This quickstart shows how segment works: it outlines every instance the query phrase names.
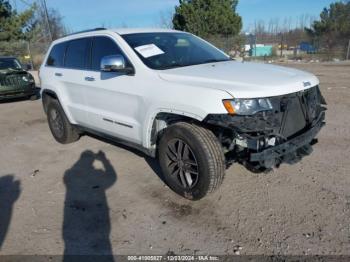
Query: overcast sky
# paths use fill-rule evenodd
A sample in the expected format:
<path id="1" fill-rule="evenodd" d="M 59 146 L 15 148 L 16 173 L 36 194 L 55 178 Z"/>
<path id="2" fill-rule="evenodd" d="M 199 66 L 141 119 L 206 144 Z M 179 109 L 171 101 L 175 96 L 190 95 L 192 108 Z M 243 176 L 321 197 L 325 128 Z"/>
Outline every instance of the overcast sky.
<path id="1" fill-rule="evenodd" d="M 47 0 L 47 6 L 58 9 L 65 18 L 66 25 L 73 31 L 81 30 L 103 26 L 108 27 L 119 27 L 123 26 L 134 27 L 154 27 L 159 26 L 161 13 L 166 17 L 173 10 L 175 5 L 180 1 L 177 0 Z M 335 1 L 329 0 L 239 0 L 238 13 L 243 17 L 244 27 L 244 31 L 250 31 L 253 25 L 255 20 L 263 20 L 267 21 L 278 18 L 282 21 L 286 18 L 292 18 L 294 24 L 298 21 L 298 17 L 303 15 L 318 16 L 322 9 Z M 24 2 L 31 3 L 35 0 L 11 0 L 20 10 L 25 6 Z"/>

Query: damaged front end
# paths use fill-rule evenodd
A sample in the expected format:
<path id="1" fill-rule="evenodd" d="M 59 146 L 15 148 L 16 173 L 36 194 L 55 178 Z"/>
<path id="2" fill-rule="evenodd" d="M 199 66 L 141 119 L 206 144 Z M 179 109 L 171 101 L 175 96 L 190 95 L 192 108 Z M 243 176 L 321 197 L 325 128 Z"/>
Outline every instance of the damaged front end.
<path id="1" fill-rule="evenodd" d="M 31 74 L 21 69 L 14 69 L 8 68 L 10 69 L 4 69 L 0 70 L 0 101 L 4 99 L 14 98 L 21 97 L 36 95 L 36 88 L 34 79 Z"/>
<path id="2" fill-rule="evenodd" d="M 267 170 L 278 166 L 282 163 L 294 163 L 300 160 L 303 156 L 308 155 L 312 152 L 312 145 L 317 142 L 316 136 L 320 130 L 325 124 L 325 107 L 326 103 L 320 91 L 318 86 L 296 93 L 280 96 L 268 98 L 271 110 L 262 111 L 249 115 L 232 115 L 228 114 L 212 115 L 208 115 L 204 121 L 218 137 L 223 146 L 228 166 L 234 162 L 239 162 L 246 166 L 250 170 L 258 172 Z"/>

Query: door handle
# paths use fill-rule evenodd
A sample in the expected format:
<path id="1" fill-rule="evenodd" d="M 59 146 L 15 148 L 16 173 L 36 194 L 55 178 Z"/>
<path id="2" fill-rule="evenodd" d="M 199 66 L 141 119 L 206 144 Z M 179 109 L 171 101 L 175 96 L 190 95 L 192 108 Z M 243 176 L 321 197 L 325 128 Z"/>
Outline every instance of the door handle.
<path id="1" fill-rule="evenodd" d="M 85 81 L 91 81 L 89 82 L 94 81 L 95 81 L 95 78 L 93 77 L 85 77 Z"/>
<path id="2" fill-rule="evenodd" d="M 55 73 L 55 76 L 60 77 L 64 76 L 63 75 L 62 73 Z"/>

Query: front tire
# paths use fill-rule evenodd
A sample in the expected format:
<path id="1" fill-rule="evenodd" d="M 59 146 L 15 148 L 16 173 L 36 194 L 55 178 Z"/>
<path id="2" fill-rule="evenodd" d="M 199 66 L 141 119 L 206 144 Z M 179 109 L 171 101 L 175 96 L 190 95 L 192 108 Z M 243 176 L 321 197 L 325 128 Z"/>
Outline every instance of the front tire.
<path id="1" fill-rule="evenodd" d="M 51 132 L 54 137 L 56 141 L 62 144 L 67 144 L 72 143 L 79 140 L 80 136 L 78 131 L 75 127 L 71 125 L 62 108 L 59 102 L 55 99 L 50 99 L 47 106 L 47 116 L 48 122 Z"/>
<path id="2" fill-rule="evenodd" d="M 30 95 L 29 98 L 30 101 L 35 101 L 39 99 L 39 98 L 38 94 L 32 94 L 34 95 Z"/>
<path id="3" fill-rule="evenodd" d="M 159 147 L 159 160 L 165 181 L 173 191 L 186 198 L 192 200 L 198 200 L 210 193 L 214 192 L 221 184 L 224 178 L 225 172 L 225 164 L 223 151 L 219 142 L 213 133 L 209 130 L 194 124 L 181 122 L 173 125 L 166 129 L 160 140 Z"/>

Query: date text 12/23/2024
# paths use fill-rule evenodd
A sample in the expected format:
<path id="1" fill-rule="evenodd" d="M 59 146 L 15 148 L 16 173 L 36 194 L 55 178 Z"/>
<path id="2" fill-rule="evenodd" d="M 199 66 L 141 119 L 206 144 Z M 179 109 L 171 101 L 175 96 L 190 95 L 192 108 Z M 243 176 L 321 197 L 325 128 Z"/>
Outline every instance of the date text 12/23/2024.
<path id="1" fill-rule="evenodd" d="M 215 256 L 206 256 L 208 255 L 200 256 L 181 256 L 171 255 L 167 255 L 165 256 L 128 256 L 127 259 L 129 261 L 218 261 L 219 259 L 219 257 Z"/>

